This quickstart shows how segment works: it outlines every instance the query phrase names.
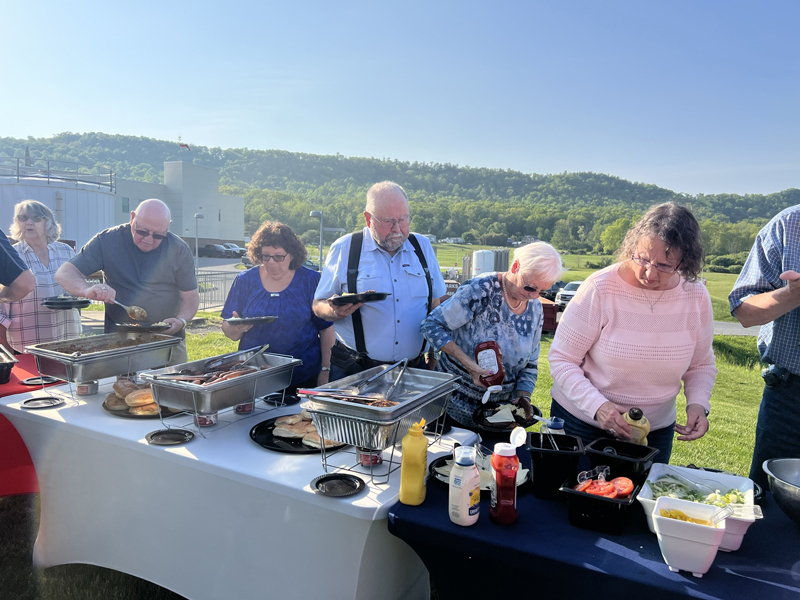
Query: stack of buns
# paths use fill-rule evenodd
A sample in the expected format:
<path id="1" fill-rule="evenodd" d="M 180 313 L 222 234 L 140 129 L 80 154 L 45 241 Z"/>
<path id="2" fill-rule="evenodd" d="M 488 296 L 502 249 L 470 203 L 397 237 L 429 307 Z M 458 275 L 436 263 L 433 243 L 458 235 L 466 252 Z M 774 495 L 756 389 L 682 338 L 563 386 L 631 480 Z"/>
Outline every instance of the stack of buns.
<path id="1" fill-rule="evenodd" d="M 304 409 L 301 413 L 280 417 L 275 420 L 275 427 L 272 432 L 274 437 L 286 439 L 301 440 L 302 444 L 314 448 L 318 449 L 322 447 L 323 441 L 316 427 L 312 421 L 311 414 Z M 325 449 L 332 449 L 340 447 L 345 443 L 326 439 L 324 442 Z"/>
<path id="2" fill-rule="evenodd" d="M 120 412 L 126 412 L 133 415 L 159 415 L 159 410 L 158 406 L 154 399 L 153 394 L 149 383 L 139 385 L 128 379 L 121 379 L 113 384 L 113 393 L 109 394 L 104 403 L 105 406 L 108 410 Z"/>

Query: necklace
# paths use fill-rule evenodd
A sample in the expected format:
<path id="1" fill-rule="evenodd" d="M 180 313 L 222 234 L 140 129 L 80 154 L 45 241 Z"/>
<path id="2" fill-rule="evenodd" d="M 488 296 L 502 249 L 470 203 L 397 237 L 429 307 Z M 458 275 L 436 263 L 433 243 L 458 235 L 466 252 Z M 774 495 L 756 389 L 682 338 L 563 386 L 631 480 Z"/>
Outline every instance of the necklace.
<path id="1" fill-rule="evenodd" d="M 646 293 L 645 293 L 643 289 L 642 292 L 647 302 L 650 306 L 651 313 L 654 313 L 654 309 L 656 304 L 660 301 L 664 294 L 667 290 L 666 289 L 661 292 L 661 293 L 655 301 L 656 302 L 651 302 Z"/>
<path id="2" fill-rule="evenodd" d="M 505 296 L 507 303 L 512 310 L 518 310 L 523 302 L 521 299 L 516 306 L 512 306 L 510 301 L 511 297 L 508 293 L 506 289 L 506 275 L 504 274 L 501 280 L 501 284 L 502 290 Z"/>

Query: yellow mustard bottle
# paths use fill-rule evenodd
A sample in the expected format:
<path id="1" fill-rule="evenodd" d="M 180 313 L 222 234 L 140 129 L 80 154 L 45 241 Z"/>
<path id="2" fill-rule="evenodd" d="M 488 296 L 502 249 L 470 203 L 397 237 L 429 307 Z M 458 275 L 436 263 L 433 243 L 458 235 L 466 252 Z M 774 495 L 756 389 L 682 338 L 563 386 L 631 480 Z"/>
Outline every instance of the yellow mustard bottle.
<path id="1" fill-rule="evenodd" d="M 414 506 L 419 505 L 425 500 L 426 495 L 425 478 L 427 467 L 427 440 L 423 434 L 423 428 L 425 424 L 425 418 L 418 423 L 414 423 L 402 440 L 401 445 L 402 449 L 401 466 L 401 479 L 399 497 L 401 503 Z"/>
<path id="2" fill-rule="evenodd" d="M 650 431 L 650 424 L 648 420 L 643 414 L 642 410 L 637 407 L 633 407 L 622 416 L 631 428 L 631 437 L 630 442 L 641 445 L 647 445 L 647 436 Z"/>

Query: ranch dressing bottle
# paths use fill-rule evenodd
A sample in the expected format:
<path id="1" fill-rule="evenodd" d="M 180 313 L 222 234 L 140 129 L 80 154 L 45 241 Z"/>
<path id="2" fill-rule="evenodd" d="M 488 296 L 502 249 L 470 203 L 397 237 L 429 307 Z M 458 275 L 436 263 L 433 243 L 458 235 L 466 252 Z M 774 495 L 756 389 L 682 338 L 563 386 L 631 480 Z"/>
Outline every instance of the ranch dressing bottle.
<path id="1" fill-rule="evenodd" d="M 480 499 L 480 476 L 476 463 L 476 449 L 472 447 L 461 446 L 456 448 L 454 454 L 455 460 L 451 470 L 449 481 L 449 516 L 451 521 L 457 525 L 466 526 L 473 525 L 479 519 Z"/>

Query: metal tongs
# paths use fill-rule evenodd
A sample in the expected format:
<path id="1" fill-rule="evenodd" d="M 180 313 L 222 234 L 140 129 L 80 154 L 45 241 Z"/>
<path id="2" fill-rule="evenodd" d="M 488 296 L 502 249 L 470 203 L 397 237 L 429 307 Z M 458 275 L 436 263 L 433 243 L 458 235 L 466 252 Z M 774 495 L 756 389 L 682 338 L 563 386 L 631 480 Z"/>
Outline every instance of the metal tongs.
<path id="1" fill-rule="evenodd" d="M 385 394 L 385 399 L 389 400 L 391 396 L 398 384 L 403 375 L 408 363 L 408 359 L 404 359 L 400 367 L 399 372 L 395 380 Z"/>
<path id="2" fill-rule="evenodd" d="M 247 359 L 243 361 L 243 362 L 239 364 L 234 366 L 231 370 L 235 371 L 236 370 L 240 370 L 248 363 L 252 361 L 257 357 L 262 355 L 269 347 L 269 344 L 265 344 L 264 346 Z"/>
<path id="3" fill-rule="evenodd" d="M 204 370 L 215 370 L 231 362 L 231 368 L 240 367 L 244 365 L 267 350 L 269 348 L 269 344 L 265 344 L 262 348 L 250 357 L 241 363 L 237 364 L 234 364 L 237 357 L 241 352 L 232 353 L 213 359 L 208 360 L 204 365 Z"/>
<path id="4" fill-rule="evenodd" d="M 378 373 L 353 386 L 345 388 L 317 388 L 314 392 L 335 393 L 358 396 L 370 384 L 377 380 L 390 371 L 403 364 L 403 371 L 408 361 L 409 360 L 405 359 L 388 366 Z M 394 384 L 390 389 L 391 392 L 402 374 L 402 369 L 401 372 Z M 388 393 L 386 397 L 388 398 Z"/>

